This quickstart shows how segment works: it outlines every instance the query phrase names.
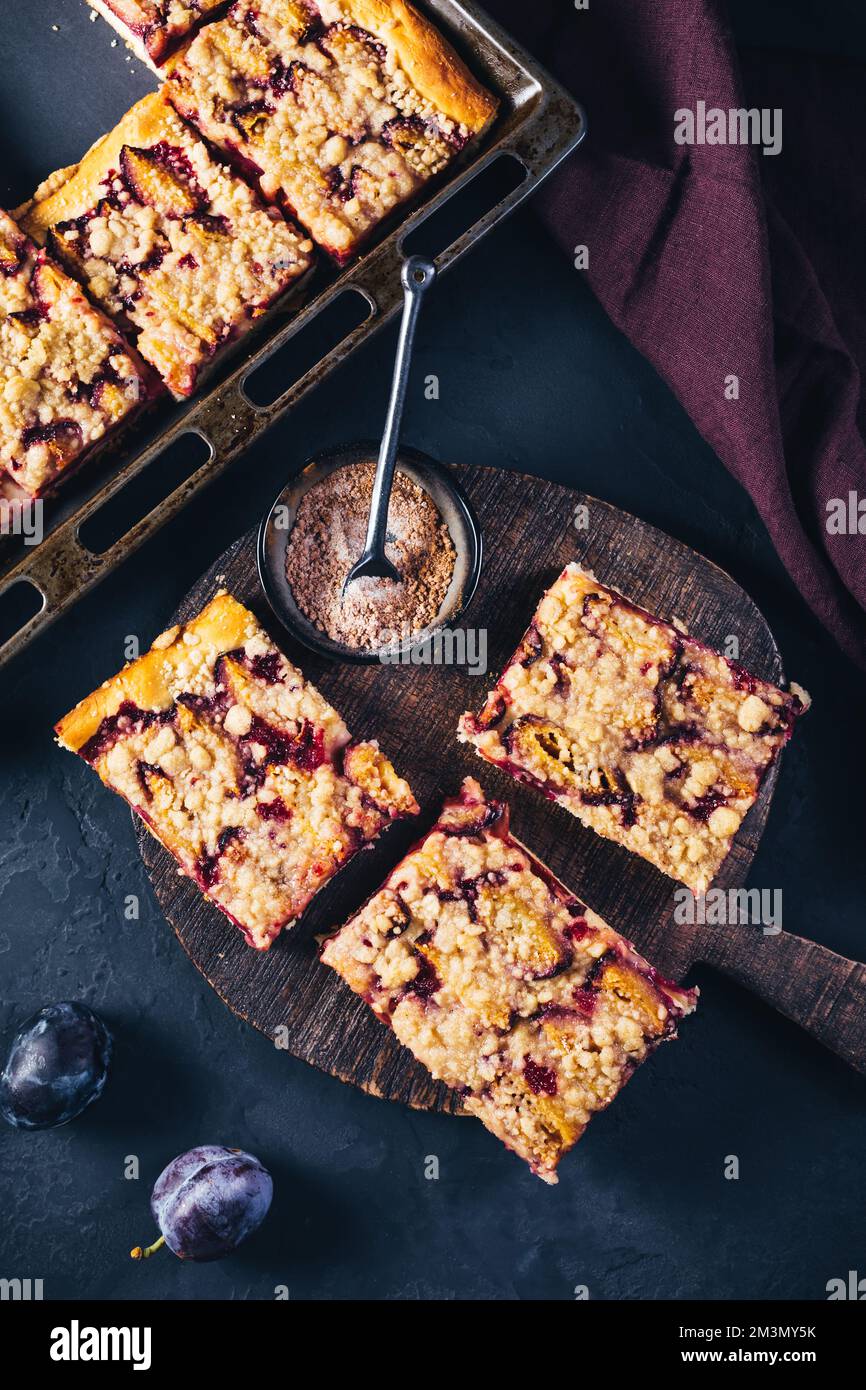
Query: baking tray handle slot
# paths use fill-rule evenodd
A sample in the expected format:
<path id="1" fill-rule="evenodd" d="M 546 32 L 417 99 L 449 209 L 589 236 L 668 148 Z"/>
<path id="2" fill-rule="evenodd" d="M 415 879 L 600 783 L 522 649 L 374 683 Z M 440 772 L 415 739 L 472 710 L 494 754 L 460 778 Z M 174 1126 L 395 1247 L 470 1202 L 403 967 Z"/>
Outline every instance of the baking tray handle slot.
<path id="1" fill-rule="evenodd" d="M 33 581 L 26 577 L 16 579 L 0 591 L 0 645 L 11 639 L 40 614 L 45 606 L 45 596 Z"/>
<path id="2" fill-rule="evenodd" d="M 359 290 L 347 286 L 330 300 L 315 316 L 303 323 L 260 364 L 247 373 L 242 382 L 242 390 L 248 401 L 257 409 L 266 409 L 272 406 L 305 376 L 316 368 L 342 343 L 370 317 L 375 308 L 370 299 Z"/>
<path id="3" fill-rule="evenodd" d="M 496 221 L 501 215 L 501 207 L 521 186 L 530 175 L 526 165 L 514 155 L 507 151 L 497 155 L 476 171 L 431 215 L 408 233 L 402 241 L 402 248 L 406 255 L 421 255 L 435 259 L 461 239 L 474 240 L 477 234 L 476 229 L 496 209 Z"/>
<path id="4" fill-rule="evenodd" d="M 210 444 L 199 432 L 186 430 L 162 451 L 150 460 L 147 467 L 131 477 L 124 486 L 111 494 L 102 505 L 90 513 L 78 528 L 78 541 L 93 556 L 102 556 L 179 489 L 196 473 L 210 461 L 213 452 Z"/>

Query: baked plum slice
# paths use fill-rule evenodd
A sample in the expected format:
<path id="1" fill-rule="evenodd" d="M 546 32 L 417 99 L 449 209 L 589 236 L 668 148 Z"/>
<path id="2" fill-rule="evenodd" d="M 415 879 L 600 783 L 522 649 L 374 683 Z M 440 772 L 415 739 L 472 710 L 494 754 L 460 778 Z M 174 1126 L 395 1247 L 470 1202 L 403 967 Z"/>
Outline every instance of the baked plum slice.
<path id="1" fill-rule="evenodd" d="M 402 783 L 388 760 L 374 743 L 355 743 L 346 748 L 343 761 L 343 773 L 348 780 L 360 789 L 366 800 L 386 815 L 392 815 L 396 804 L 409 813 L 417 809 L 414 799 L 403 792 Z"/>
<path id="2" fill-rule="evenodd" d="M 614 793 L 617 789 L 615 772 L 604 768 L 590 768 L 580 763 L 578 751 L 565 729 L 553 722 L 534 715 L 526 715 L 515 720 L 505 733 L 504 741 L 508 754 L 515 762 L 543 782 L 556 788 L 585 792 Z"/>
<path id="3" fill-rule="evenodd" d="M 515 771 L 527 773 L 552 796 L 575 795 L 583 805 L 616 807 L 620 809 L 624 824 L 634 824 L 636 796 L 621 769 L 581 764 L 576 747 L 566 731 L 557 724 L 534 715 L 526 715 L 514 721 L 505 734 L 503 742 Z"/>
<path id="4" fill-rule="evenodd" d="M 126 412 L 128 404 L 126 395 L 117 382 L 104 375 L 94 385 L 91 395 L 91 404 L 111 420 L 116 421 L 120 420 Z"/>
<path id="5" fill-rule="evenodd" d="M 707 820 L 717 808 L 738 801 L 747 806 L 753 800 L 758 788 L 759 778 L 753 763 L 744 758 L 738 759 L 719 748 L 698 740 L 672 741 L 666 747 L 666 755 L 677 759 L 679 766 L 667 772 L 672 794 L 685 811 L 698 820 Z"/>
<path id="6" fill-rule="evenodd" d="M 316 9 L 303 3 L 302 0 L 270 0 L 268 7 L 269 18 L 276 22 L 283 33 L 300 44 L 312 41 L 324 33 L 324 27 Z M 248 9 L 244 18 L 245 27 L 257 38 L 261 38 L 256 12 Z"/>
<path id="7" fill-rule="evenodd" d="M 21 441 L 24 451 L 40 445 L 48 451 L 52 470 L 62 469 L 82 451 L 82 433 L 80 425 L 74 420 L 62 419 L 45 425 L 30 426 L 22 432 Z"/>
<path id="8" fill-rule="evenodd" d="M 385 46 L 366 30 L 357 25 L 337 21 L 327 26 L 316 40 L 320 48 L 342 66 L 351 66 L 361 63 L 381 65 L 387 60 L 387 52 Z"/>
<path id="9" fill-rule="evenodd" d="M 459 797 L 447 802 L 434 828 L 448 834 L 466 836 L 478 835 L 495 828 L 503 819 L 503 808 L 501 803 L 485 800 L 479 786 L 477 800 L 473 792 L 467 791 L 467 786 L 478 785 L 467 778 Z"/>
<path id="10" fill-rule="evenodd" d="M 151 0 L 107 0 L 108 7 L 125 27 L 136 36 L 145 36 L 155 30 L 164 19 L 164 10 Z"/>
<path id="11" fill-rule="evenodd" d="M 0 275 L 10 277 L 16 274 L 24 263 L 26 255 L 26 240 L 23 236 L 18 238 L 10 238 L 0 235 Z"/>
<path id="12" fill-rule="evenodd" d="M 603 958 L 602 967 L 593 983 L 602 995 L 607 994 L 615 997 L 619 1005 L 626 1004 L 637 1014 L 644 1034 L 659 1038 L 669 1033 L 675 1025 L 675 1017 L 661 995 L 654 987 L 651 966 L 649 973 L 638 971 L 620 956 L 612 952 Z"/>
<path id="13" fill-rule="evenodd" d="M 471 713 L 467 713 L 463 716 L 466 732 L 474 736 L 484 732 L 498 724 L 505 719 L 509 702 L 509 697 L 504 689 L 498 688 L 490 693 L 483 707 L 477 716 Z"/>
<path id="14" fill-rule="evenodd" d="M 30 280 L 30 288 L 44 317 L 50 317 L 50 310 L 56 306 L 69 287 L 69 282 L 59 274 L 56 268 L 48 260 L 40 260 L 34 267 Z"/>
<path id="15" fill-rule="evenodd" d="M 256 140 L 262 138 L 273 115 L 273 108 L 265 98 L 244 102 L 239 106 L 231 108 L 230 115 L 231 122 L 244 140 Z"/>
<path id="16" fill-rule="evenodd" d="M 259 36 L 251 25 L 242 30 L 235 26 L 219 23 L 208 30 L 209 41 L 226 60 L 233 75 L 240 78 L 251 87 L 266 88 L 271 81 L 273 69 L 271 59 Z"/>
<path id="17" fill-rule="evenodd" d="M 183 151 L 163 141 L 149 148 L 136 148 L 126 145 L 121 149 L 120 160 L 121 175 L 132 197 L 142 205 L 152 207 L 166 217 L 178 219 L 198 213 L 206 206 L 207 197 L 197 184 L 192 168 Z"/>
<path id="18" fill-rule="evenodd" d="M 546 979 L 554 977 L 570 965 L 573 957 L 571 949 L 547 921 L 516 887 L 509 887 L 507 881 L 504 885 L 497 882 L 482 883 L 478 886 L 474 902 L 476 919 L 484 926 L 488 945 L 496 948 L 510 974 L 522 979 Z"/>
<path id="19" fill-rule="evenodd" d="M 423 121 L 417 116 L 399 116 L 386 122 L 381 131 L 381 141 L 400 154 L 413 171 L 424 176 L 432 163 L 446 162 L 452 153 L 451 146 L 435 125 Z"/>

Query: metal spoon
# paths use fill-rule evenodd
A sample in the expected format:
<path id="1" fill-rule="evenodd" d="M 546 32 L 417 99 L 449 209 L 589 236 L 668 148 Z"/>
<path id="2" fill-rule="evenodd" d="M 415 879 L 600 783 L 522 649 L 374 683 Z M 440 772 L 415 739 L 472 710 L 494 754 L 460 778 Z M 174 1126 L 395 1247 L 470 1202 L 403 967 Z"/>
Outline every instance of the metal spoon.
<path id="1" fill-rule="evenodd" d="M 400 581 L 401 575 L 385 553 L 388 512 L 418 314 L 423 296 L 436 279 L 436 269 L 432 261 L 414 255 L 405 261 L 401 270 L 401 280 L 404 290 L 404 306 L 398 341 L 391 392 L 372 490 L 371 505 L 363 553 L 348 572 L 342 587 L 343 595 L 351 582 L 362 577 L 379 577 Z"/>

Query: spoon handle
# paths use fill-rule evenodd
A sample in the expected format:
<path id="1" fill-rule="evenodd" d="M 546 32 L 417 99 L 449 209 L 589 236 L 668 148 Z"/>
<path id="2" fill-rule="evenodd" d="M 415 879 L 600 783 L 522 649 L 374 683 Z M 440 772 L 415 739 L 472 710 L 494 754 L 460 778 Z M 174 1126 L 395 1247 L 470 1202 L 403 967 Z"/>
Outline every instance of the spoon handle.
<path id="1" fill-rule="evenodd" d="M 414 255 L 404 262 L 401 272 L 401 280 L 404 290 L 404 302 L 393 375 L 391 392 L 375 473 L 365 545 L 365 554 L 384 554 L 389 503 L 411 363 L 417 319 L 423 296 L 436 279 L 436 269 L 432 261 Z"/>

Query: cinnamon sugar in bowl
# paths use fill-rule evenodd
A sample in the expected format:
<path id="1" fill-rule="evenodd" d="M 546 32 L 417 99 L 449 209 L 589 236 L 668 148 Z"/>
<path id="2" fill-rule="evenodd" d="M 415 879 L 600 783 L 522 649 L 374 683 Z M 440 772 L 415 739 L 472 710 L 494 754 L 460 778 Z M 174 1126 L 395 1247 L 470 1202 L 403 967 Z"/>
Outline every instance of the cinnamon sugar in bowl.
<path id="1" fill-rule="evenodd" d="M 259 535 L 259 573 L 265 592 L 278 617 L 305 645 L 322 654 L 357 663 L 396 658 L 458 620 L 477 586 L 482 556 L 481 535 L 474 512 L 453 471 L 420 453 L 400 448 L 389 507 L 386 553 L 401 575 L 401 581 L 363 578 L 342 589 L 347 572 L 363 551 L 377 449 L 376 444 L 359 444 L 317 456 L 283 489 L 263 521 Z"/>
<path id="2" fill-rule="evenodd" d="M 386 578 L 360 577 L 343 590 L 348 571 L 363 552 L 376 464 L 371 460 L 331 471 L 312 486 L 300 501 L 286 552 L 286 574 L 297 604 L 313 624 L 335 641 L 353 648 L 378 650 L 404 638 L 416 637 L 435 622 L 454 572 L 455 553 L 446 524 L 428 494 L 401 470 L 395 472 L 388 513 L 385 553 L 401 575 L 400 582 Z"/>

